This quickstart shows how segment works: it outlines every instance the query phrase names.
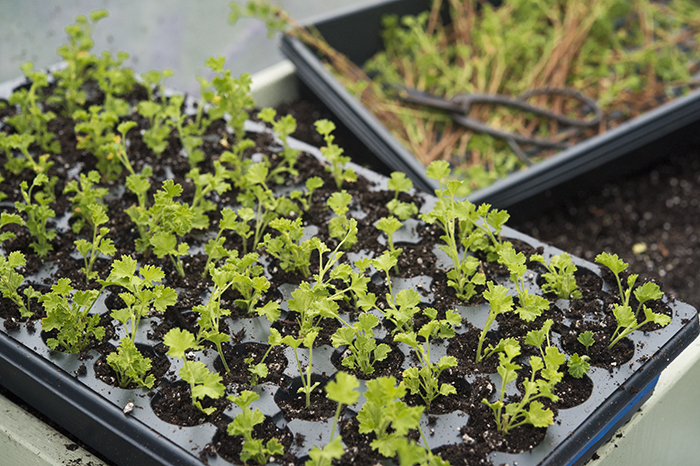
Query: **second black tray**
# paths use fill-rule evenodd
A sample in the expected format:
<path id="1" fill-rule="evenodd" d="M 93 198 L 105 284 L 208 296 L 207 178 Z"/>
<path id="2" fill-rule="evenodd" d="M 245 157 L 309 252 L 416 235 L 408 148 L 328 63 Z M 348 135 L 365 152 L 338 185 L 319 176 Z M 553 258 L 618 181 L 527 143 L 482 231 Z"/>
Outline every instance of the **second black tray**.
<path id="1" fill-rule="evenodd" d="M 676 99 L 604 133 L 577 144 L 531 167 L 514 173 L 485 188 L 473 192 L 468 198 L 475 203 L 489 203 L 498 208 L 509 208 L 518 216 L 528 215 L 544 208 L 551 201 L 573 192 L 577 188 L 604 181 L 644 167 L 657 158 L 665 156 L 674 145 L 697 133 L 693 124 L 700 120 L 700 90 Z M 425 176 L 425 168 L 328 70 L 315 52 L 299 40 L 285 34 L 281 43 L 281 50 L 296 66 L 298 76 L 376 156 L 390 170 L 403 171 L 421 188 L 431 191 L 436 187 L 435 182 Z M 431 0 L 384 0 L 373 5 L 342 10 L 312 23 L 330 45 L 360 66 L 383 47 L 380 35 L 382 17 L 388 14 L 414 15 L 429 8 Z"/>

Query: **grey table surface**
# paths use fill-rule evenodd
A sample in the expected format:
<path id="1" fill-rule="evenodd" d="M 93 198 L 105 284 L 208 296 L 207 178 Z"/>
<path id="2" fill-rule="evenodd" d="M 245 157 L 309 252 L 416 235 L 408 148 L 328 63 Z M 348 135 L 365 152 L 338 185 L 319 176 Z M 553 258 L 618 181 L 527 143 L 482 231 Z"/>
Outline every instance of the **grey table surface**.
<path id="1" fill-rule="evenodd" d="M 73 22 L 77 14 L 86 14 L 95 9 L 107 9 L 109 16 L 98 23 L 93 34 L 97 54 L 107 50 L 113 53 L 124 51 L 132 55 L 127 63 L 137 71 L 172 69 L 176 73 L 167 82 L 169 87 L 198 96 L 199 86 L 195 76 L 210 76 L 204 62 L 209 56 L 224 56 L 228 67 L 235 76 L 245 73 L 255 73 L 281 60 L 277 38 L 269 39 L 263 22 L 246 17 L 233 26 L 229 25 L 230 0 L 0 0 L 0 82 L 21 76 L 20 65 L 26 61 L 33 61 L 38 68 L 44 68 L 58 62 L 60 58 L 56 53 L 56 48 L 67 40 L 64 28 Z M 283 0 L 276 1 L 302 22 L 335 10 L 374 3 L 378 0 Z M 247 0 L 235 0 L 242 6 Z"/>

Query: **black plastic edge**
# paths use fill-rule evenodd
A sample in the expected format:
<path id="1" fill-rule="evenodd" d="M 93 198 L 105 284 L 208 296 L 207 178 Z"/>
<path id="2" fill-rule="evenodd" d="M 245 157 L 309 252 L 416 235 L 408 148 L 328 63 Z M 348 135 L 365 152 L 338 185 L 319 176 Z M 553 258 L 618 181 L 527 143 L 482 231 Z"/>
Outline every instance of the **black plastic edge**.
<path id="1" fill-rule="evenodd" d="M 2 332 L 0 333 L 0 372 L 3 376 L 0 383 L 9 390 L 52 420 L 118 465 L 129 466 L 175 465 L 190 466 L 205 466 L 200 461 L 137 420 L 125 414 L 117 407 L 91 390 L 73 377 Z"/>
<path id="2" fill-rule="evenodd" d="M 696 91 L 687 96 L 676 99 L 604 133 L 576 145 L 530 168 L 514 173 L 490 186 L 474 192 L 468 197 L 474 203 L 488 203 L 500 209 L 523 203 L 567 182 L 621 158 L 700 119 L 700 91 Z M 283 36 L 280 49 L 296 66 L 299 77 L 378 158 L 392 170 L 404 171 L 420 189 L 432 192 L 437 184 L 425 176 L 425 167 L 392 136 L 387 129 L 342 86 L 323 65 L 317 56 L 302 42 L 289 36 Z M 313 24 L 333 46 L 356 63 L 361 63 L 368 58 L 367 49 L 378 44 L 379 30 L 372 31 L 371 26 L 378 27 L 380 17 L 393 8 L 400 8 L 399 14 L 412 13 L 422 5 L 428 5 L 427 0 L 414 0 L 406 1 L 390 0 L 376 5 L 343 12 L 320 20 Z M 644 165 L 667 154 L 661 150 L 639 159 Z M 637 163 L 635 157 L 625 157 L 628 167 L 619 174 L 632 172 Z M 361 33 L 353 34 L 350 39 L 341 32 L 359 26 Z M 350 26 L 341 27 L 345 21 Z"/>
<path id="3" fill-rule="evenodd" d="M 610 440 L 619 428 L 629 422 L 632 417 L 652 395 L 659 378 L 658 375 L 649 385 L 626 406 L 624 411 L 616 416 L 616 420 L 612 422 L 605 427 L 605 431 L 599 434 L 589 442 L 589 446 L 585 451 L 581 451 L 578 457 L 574 460 L 569 462 L 567 466 L 582 466 L 590 460 L 601 446 Z"/>

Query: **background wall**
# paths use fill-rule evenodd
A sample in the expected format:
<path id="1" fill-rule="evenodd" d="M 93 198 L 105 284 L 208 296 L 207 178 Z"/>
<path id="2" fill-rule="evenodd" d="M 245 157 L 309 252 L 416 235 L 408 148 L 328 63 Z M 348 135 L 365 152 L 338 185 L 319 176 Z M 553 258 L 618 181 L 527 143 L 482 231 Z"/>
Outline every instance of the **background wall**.
<path id="1" fill-rule="evenodd" d="M 98 23 L 93 34 L 96 53 L 106 50 L 113 52 L 124 51 L 132 55 L 128 63 L 138 72 L 169 68 L 176 74 L 167 81 L 169 87 L 192 94 L 198 94 L 199 86 L 195 76 L 208 75 L 204 62 L 209 56 L 225 56 L 227 66 L 234 75 L 259 71 L 281 60 L 277 39 L 269 39 L 264 24 L 258 20 L 243 18 L 234 26 L 229 25 L 230 1 L 225 0 L 0 0 L 0 82 L 20 76 L 20 63 L 32 60 L 37 68 L 43 68 L 60 61 L 55 49 L 67 40 L 64 27 L 74 22 L 75 16 L 97 9 L 106 9 L 110 15 Z M 284 7 L 298 20 L 305 21 L 351 5 L 374 3 L 378 0 L 282 0 L 276 2 Z M 239 4 L 244 6 L 247 0 L 235 0 Z"/>

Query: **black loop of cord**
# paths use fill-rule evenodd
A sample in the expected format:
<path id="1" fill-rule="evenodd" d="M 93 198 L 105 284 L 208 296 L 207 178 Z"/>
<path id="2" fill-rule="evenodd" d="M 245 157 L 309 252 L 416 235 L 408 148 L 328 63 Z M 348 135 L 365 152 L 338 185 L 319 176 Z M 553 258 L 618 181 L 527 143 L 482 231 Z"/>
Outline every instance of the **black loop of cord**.
<path id="1" fill-rule="evenodd" d="M 506 95 L 482 93 L 468 94 L 458 94 L 450 99 L 446 99 L 412 89 L 401 87 L 394 87 L 399 93 L 399 98 L 407 102 L 433 107 L 449 111 L 453 120 L 460 125 L 473 131 L 488 134 L 497 138 L 506 140 L 519 158 L 529 166 L 532 162 L 518 144 L 526 144 L 549 148 L 565 148 L 569 145 L 565 142 L 526 136 L 519 134 L 496 129 L 481 121 L 467 116 L 473 104 L 484 104 L 508 106 L 554 120 L 564 125 L 571 127 L 564 139 L 569 137 L 586 127 L 591 127 L 600 123 L 603 113 L 596 101 L 570 88 L 541 88 L 530 90 L 514 98 Z M 595 113 L 592 119 L 582 119 L 570 118 L 565 115 L 553 112 L 548 109 L 531 105 L 526 100 L 531 97 L 548 94 L 561 95 L 574 98 L 581 101 Z"/>

